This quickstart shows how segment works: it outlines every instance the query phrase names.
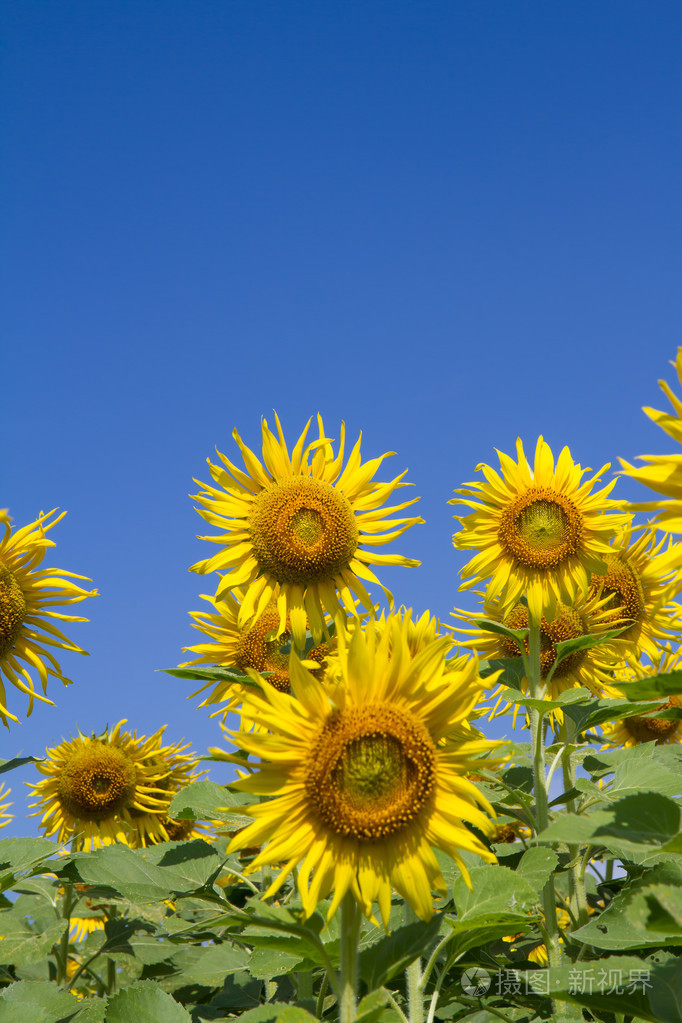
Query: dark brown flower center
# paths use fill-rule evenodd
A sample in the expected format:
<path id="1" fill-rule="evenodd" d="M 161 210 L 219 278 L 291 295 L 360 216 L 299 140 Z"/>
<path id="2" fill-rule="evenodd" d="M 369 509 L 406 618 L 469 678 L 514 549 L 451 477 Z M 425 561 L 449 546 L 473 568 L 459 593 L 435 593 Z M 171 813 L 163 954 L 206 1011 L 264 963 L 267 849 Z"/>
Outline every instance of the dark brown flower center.
<path id="1" fill-rule="evenodd" d="M 636 570 L 627 560 L 624 555 L 614 555 L 607 558 L 607 575 L 592 575 L 591 580 L 590 593 L 610 598 L 603 608 L 613 611 L 604 621 L 615 627 L 631 624 L 620 636 L 627 639 L 645 616 L 646 602 L 641 580 Z"/>
<path id="2" fill-rule="evenodd" d="M 416 818 L 434 788 L 436 767 L 436 747 L 421 721 L 405 710 L 388 704 L 369 704 L 331 713 L 315 740 L 307 763 L 306 793 L 318 817 L 336 834 L 371 843 L 402 831 Z"/>
<path id="3" fill-rule="evenodd" d="M 120 750 L 94 739 L 71 757 L 64 767 L 58 781 L 58 794 L 62 807 L 75 818 L 87 821 L 100 821 L 113 817 L 134 801 L 136 774 L 134 763 Z"/>
<path id="4" fill-rule="evenodd" d="M 358 529 L 351 505 L 343 493 L 328 483 L 308 477 L 295 477 L 278 480 L 258 495 L 249 519 L 250 537 L 260 569 L 274 577 L 279 582 L 303 585 L 319 580 L 332 578 L 350 562 L 358 546 Z"/>
<path id="5" fill-rule="evenodd" d="M 661 744 L 679 729 L 682 722 L 674 719 L 670 720 L 651 717 L 632 716 L 621 720 L 629 734 L 639 743 L 643 743 L 655 740 L 657 744 Z M 678 708 L 682 706 L 682 697 L 672 696 L 658 709 L 662 711 L 673 708 Z"/>
<path id="6" fill-rule="evenodd" d="M 498 532 L 498 540 L 503 550 L 512 556 L 516 563 L 525 567 L 540 570 L 559 567 L 580 550 L 583 540 L 583 517 L 571 499 L 549 487 L 531 487 L 502 510 Z"/>
<path id="7" fill-rule="evenodd" d="M 0 562 L 0 657 L 5 655 L 13 647 L 21 629 L 26 611 L 26 601 L 22 590 L 14 575 Z"/>
<path id="8" fill-rule="evenodd" d="M 584 635 L 586 631 L 580 615 L 574 610 L 558 603 L 555 618 L 550 622 L 543 616 L 540 626 L 540 651 L 541 677 L 546 679 L 556 660 L 558 643 Z M 520 603 L 514 606 L 504 619 L 504 625 L 512 629 L 519 630 L 528 628 L 529 620 L 528 608 Z M 558 666 L 552 678 L 559 679 L 565 677 L 581 665 L 588 651 L 580 650 L 568 655 Z M 519 657 L 521 652 L 518 642 L 505 637 L 500 642 L 506 657 Z M 525 652 L 528 653 L 528 637 L 524 641 Z"/>

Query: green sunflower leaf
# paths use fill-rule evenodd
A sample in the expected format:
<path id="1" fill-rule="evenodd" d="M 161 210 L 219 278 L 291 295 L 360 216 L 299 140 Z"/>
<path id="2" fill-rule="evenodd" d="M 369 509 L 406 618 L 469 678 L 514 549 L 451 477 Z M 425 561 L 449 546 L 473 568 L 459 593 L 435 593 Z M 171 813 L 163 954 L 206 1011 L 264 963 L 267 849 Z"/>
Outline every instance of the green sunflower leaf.
<path id="1" fill-rule="evenodd" d="M 553 667 L 555 667 L 568 657 L 577 652 L 604 644 L 617 637 L 628 627 L 627 626 L 619 629 L 610 630 L 600 634 L 590 634 L 576 637 L 556 643 L 554 646 L 556 656 Z"/>
<path id="2" fill-rule="evenodd" d="M 4 760 L 0 759 L 0 775 L 30 763 L 37 763 L 42 759 L 31 756 L 26 757 L 16 757 L 9 760 Z"/>
<path id="3" fill-rule="evenodd" d="M 302 1008 L 283 1003 L 268 1003 L 243 1012 L 239 1017 L 240 1023 L 317 1023 L 317 1018 Z"/>
<path id="4" fill-rule="evenodd" d="M 187 947 L 173 953 L 171 961 L 176 972 L 170 980 L 174 988 L 182 986 L 195 985 L 211 988 L 222 986 L 226 976 L 245 971 L 249 963 L 249 952 L 225 942 L 218 944 Z"/>
<path id="5" fill-rule="evenodd" d="M 253 802 L 253 798 L 244 797 L 241 793 L 234 793 L 225 787 L 210 781 L 205 780 L 195 782 L 179 791 L 173 799 L 169 808 L 169 816 L 176 820 L 218 820 L 239 829 L 251 823 L 253 819 L 243 814 L 233 812 L 228 808 L 243 806 L 246 798 L 248 802 Z"/>
<path id="6" fill-rule="evenodd" d="M 607 722 L 633 716 L 682 717 L 682 709 L 674 709 L 670 712 L 657 712 L 660 705 L 651 701 L 634 703 L 629 699 L 597 699 L 588 705 L 572 706 L 567 712 L 574 724 L 577 732 L 581 733 Z"/>
<path id="7" fill-rule="evenodd" d="M 359 958 L 359 975 L 367 984 L 370 991 L 380 988 L 393 977 L 400 973 L 417 958 L 427 955 L 438 939 L 442 921 L 436 914 L 429 922 L 417 921 L 398 928 L 361 952 Z"/>
<path id="8" fill-rule="evenodd" d="M 522 683 L 525 677 L 525 672 L 522 657 L 512 657 L 510 658 L 495 658 L 488 660 L 479 661 L 479 674 L 484 678 L 492 674 L 497 671 L 502 671 L 502 675 L 498 678 L 497 682 L 502 683 L 515 689 L 520 689 Z"/>
<path id="9" fill-rule="evenodd" d="M 82 1003 L 69 993 L 47 981 L 29 980 L 20 980 L 4 989 L 0 997 L 0 1023 L 58 1023 L 96 1023 L 98 1016 L 81 1014 Z M 105 1000 L 98 1000 L 103 1009 Z M 139 1023 L 147 1023 L 141 1019 Z"/>
<path id="10" fill-rule="evenodd" d="M 528 849 L 524 852 L 518 866 L 517 871 L 530 885 L 535 891 L 539 891 L 555 869 L 559 862 L 558 854 L 552 849 L 536 846 Z"/>
<path id="11" fill-rule="evenodd" d="M 111 845 L 89 854 L 81 853 L 73 854 L 70 860 L 81 882 L 117 892 L 133 902 L 145 903 L 156 902 L 193 892 L 208 882 L 220 865 L 219 858 L 208 844 L 200 840 L 196 842 L 164 844 L 144 850 L 134 850 L 122 845 Z M 172 852 L 180 844 L 185 849 L 179 853 Z M 160 857 L 159 863 L 153 862 Z"/>
<path id="12" fill-rule="evenodd" d="M 682 669 L 668 673 L 661 674 L 628 682 L 618 682 L 617 686 L 627 700 L 638 700 L 682 694 Z"/>
<path id="13" fill-rule="evenodd" d="M 0 945 L 0 957 L 3 963 L 22 966 L 43 961 L 51 951 L 52 947 L 60 941 L 67 925 L 66 921 L 57 921 L 45 929 L 37 931 L 30 929 L 27 920 L 19 921 L 10 913 L 0 915 L 0 933 L 2 933 L 2 941 Z"/>
<path id="14" fill-rule="evenodd" d="M 461 876 L 455 883 L 453 892 L 458 921 L 462 921 L 497 914 L 522 914 L 531 912 L 538 902 L 539 896 L 538 891 L 528 879 L 518 872 L 513 871 L 508 867 L 497 864 L 484 864 L 470 870 L 471 889 Z"/>
<path id="15" fill-rule="evenodd" d="M 618 764 L 615 771 L 612 785 L 607 789 L 610 798 L 636 794 L 643 791 L 657 792 L 665 796 L 674 797 L 682 797 L 682 772 L 670 770 L 665 762 L 661 762 L 655 754 L 648 758 L 627 759 Z M 656 749 L 655 743 L 647 744 Z"/>
<path id="16" fill-rule="evenodd" d="M 594 810 L 585 815 L 563 814 L 550 824 L 534 841 L 542 843 L 559 841 L 570 845 L 603 846 L 612 851 L 625 856 L 632 852 L 636 854 L 649 850 L 660 850 L 680 834 L 680 808 L 672 799 L 655 792 L 640 792 L 620 798 L 605 809 Z"/>
<path id="17" fill-rule="evenodd" d="M 634 1017 L 654 1023 L 682 1023 L 682 963 L 676 957 L 661 963 L 635 957 L 613 956 L 588 962 L 577 962 L 548 970 L 520 972 L 521 984 L 541 995 L 551 994 L 552 998 L 575 1003 L 612 1019 L 614 1013 L 622 1013 L 628 1018 Z"/>
<path id="18" fill-rule="evenodd" d="M 396 1010 L 392 1010 L 392 1014 L 386 1012 L 386 1008 L 391 1005 L 392 993 L 383 986 L 365 996 L 358 1005 L 355 1023 L 376 1023 L 380 1019 L 384 1020 L 395 1019 L 396 1023 L 401 1020 Z"/>
<path id="19" fill-rule="evenodd" d="M 555 699 L 541 699 L 531 698 L 525 694 L 508 692 L 504 693 L 504 699 L 510 702 L 539 710 L 548 711 L 595 700 L 592 694 L 587 688 L 570 688 Z"/>
<path id="20" fill-rule="evenodd" d="M 33 872 L 40 872 L 38 868 L 51 869 L 47 866 L 48 858 L 54 856 L 57 850 L 54 842 L 41 838 L 10 838 L 0 840 L 0 891 L 4 891 L 14 886 L 20 877 L 29 875 Z"/>
<path id="21" fill-rule="evenodd" d="M 254 977 L 263 980 L 271 980 L 276 977 L 280 977 L 294 970 L 299 969 L 304 960 L 300 955 L 263 948 L 256 948 L 251 955 L 247 971 Z"/>
<path id="22" fill-rule="evenodd" d="M 191 1023 L 191 1016 L 173 997 L 165 992 L 154 981 L 139 981 L 109 998 L 106 1016 L 107 1023 L 159 1023 L 162 1019 L 164 1023 Z"/>
<path id="23" fill-rule="evenodd" d="M 602 913 L 574 932 L 572 937 L 596 948 L 612 951 L 621 951 L 640 948 L 674 946 L 682 942 L 682 929 L 672 916 L 657 900 L 658 895 L 674 910 L 682 912 L 682 904 L 676 909 L 675 892 L 682 893 L 682 865 L 667 863 L 646 871 L 641 877 L 627 884 Z"/>
<path id="24" fill-rule="evenodd" d="M 525 640 L 528 635 L 528 628 L 516 630 L 507 627 L 500 623 L 491 620 L 481 619 L 477 619 L 474 623 L 477 627 L 485 631 L 500 635 L 517 643 L 521 649 Z"/>
<path id="25" fill-rule="evenodd" d="M 648 907 L 650 912 L 646 925 L 648 930 L 669 934 L 675 937 L 677 944 L 682 944 L 682 878 L 678 878 L 676 884 L 658 884 L 650 885 L 647 894 Z"/>
<path id="26" fill-rule="evenodd" d="M 237 669 L 223 666 L 218 667 L 202 666 L 193 668 L 188 667 L 184 668 L 162 669 L 157 669 L 176 678 L 192 681 L 203 681 L 212 682 L 225 681 L 260 689 L 261 685 L 249 676 L 241 673 Z"/>

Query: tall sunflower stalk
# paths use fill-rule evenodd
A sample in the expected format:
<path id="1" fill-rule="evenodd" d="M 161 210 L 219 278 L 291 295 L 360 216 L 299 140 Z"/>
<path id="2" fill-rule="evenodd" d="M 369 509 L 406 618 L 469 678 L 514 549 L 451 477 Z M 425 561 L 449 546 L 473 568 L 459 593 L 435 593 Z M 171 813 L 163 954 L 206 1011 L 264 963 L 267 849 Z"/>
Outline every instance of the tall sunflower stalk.
<path id="1" fill-rule="evenodd" d="M 549 824 L 547 776 L 545 766 L 544 734 L 545 730 L 545 709 L 532 703 L 530 708 L 531 743 L 535 804 L 535 822 L 537 834 L 543 832 Z M 553 873 L 550 874 L 542 889 L 542 901 L 546 928 L 545 942 L 550 966 L 559 966 L 561 957 L 561 951 L 558 938 L 558 927 L 556 911 L 556 896 Z M 524 655 L 525 665 L 532 701 L 543 701 L 545 694 L 545 687 L 541 675 L 540 646 L 540 622 L 530 615 L 528 639 L 528 655 Z"/>
<path id="2" fill-rule="evenodd" d="M 558 660 L 543 679 L 541 655 L 541 627 L 545 617 L 550 620 L 588 595 L 592 576 L 606 572 L 605 558 L 613 554 L 612 542 L 629 520 L 608 497 L 615 480 L 596 493 L 592 489 L 609 466 L 605 465 L 592 479 L 583 480 L 587 472 L 573 462 L 568 448 L 563 448 L 556 463 L 549 447 L 541 436 L 537 442 L 533 468 L 526 458 L 520 437 L 517 442 L 517 461 L 499 451 L 500 473 L 482 463 L 484 482 L 469 483 L 450 503 L 469 506 L 474 511 L 458 520 L 462 528 L 452 537 L 455 548 L 477 551 L 461 573 L 468 586 L 489 578 L 486 598 L 496 604 L 502 616 L 518 608 L 521 601 L 527 604 L 527 645 L 519 645 L 531 699 L 529 710 L 535 803 L 535 832 L 542 833 L 549 825 L 548 781 L 545 765 L 544 736 L 547 712 L 542 705 Z M 550 966 L 558 966 L 561 960 L 554 881 L 551 873 L 542 890 L 545 942 Z"/>

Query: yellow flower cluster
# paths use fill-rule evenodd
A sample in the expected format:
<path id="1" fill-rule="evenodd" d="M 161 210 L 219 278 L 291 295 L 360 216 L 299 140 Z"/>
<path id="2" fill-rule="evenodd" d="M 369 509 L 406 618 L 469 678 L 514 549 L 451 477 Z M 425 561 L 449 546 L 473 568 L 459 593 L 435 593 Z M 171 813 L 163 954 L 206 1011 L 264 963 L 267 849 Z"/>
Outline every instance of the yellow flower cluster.
<path id="1" fill-rule="evenodd" d="M 462 642 L 489 659 L 528 656 L 529 628 L 534 625 L 540 632 L 540 673 L 545 695 L 554 700 L 569 688 L 585 687 L 598 696 L 617 695 L 614 676 L 623 663 L 634 672 L 656 673 L 648 666 L 668 656 L 682 629 L 682 608 L 676 600 L 682 588 L 682 544 L 650 524 L 634 527 L 632 512 L 642 506 L 626 506 L 609 498 L 615 479 L 600 490 L 593 489 L 609 466 L 604 466 L 591 479 L 564 448 L 556 461 L 543 437 L 538 439 L 532 468 L 518 439 L 516 460 L 499 451 L 500 471 L 479 464 L 485 480 L 468 484 L 451 502 L 474 510 L 459 519 L 460 529 L 452 536 L 455 548 L 477 552 L 462 570 L 463 590 L 484 582 L 482 613 L 455 608 L 455 632 L 463 636 Z M 559 643 L 584 638 L 593 642 L 559 658 Z M 672 720 L 660 741 L 681 741 L 682 721 Z M 644 736 L 637 719 L 623 718 L 619 734 Z M 671 418 L 650 411 L 652 416 L 676 436 Z M 665 493 L 674 492 L 668 476 Z M 658 518 L 671 522 L 665 509 Z M 487 622 L 504 628 L 492 632 Z M 662 459 L 648 458 L 653 464 L 664 464 Z M 653 476 L 642 480 L 653 486 Z M 655 508 L 671 507 L 660 501 Z"/>
<path id="2" fill-rule="evenodd" d="M 142 847 L 162 841 L 190 837 L 194 822 L 177 822 L 167 815 L 175 792 L 201 777 L 196 756 L 186 753 L 189 744 L 162 745 L 164 726 L 148 738 L 120 730 L 125 721 L 120 721 L 114 728 L 93 736 L 80 735 L 46 751 L 46 758 L 37 764 L 37 769 L 45 778 L 33 785 L 31 794 L 35 798 L 36 816 L 41 816 L 41 827 L 48 838 L 54 834 L 60 842 L 73 842 L 78 849 L 94 849 L 118 841 L 134 847 Z"/>
<path id="3" fill-rule="evenodd" d="M 234 435 L 243 455 L 246 473 L 220 455 L 221 465 L 209 465 L 214 484 L 198 494 L 199 513 L 222 533 L 204 538 L 221 545 L 214 557 L 193 565 L 194 571 L 222 573 L 215 595 L 205 597 L 211 610 L 193 613 L 194 625 L 209 641 L 187 648 L 198 656 L 186 666 L 223 665 L 250 676 L 258 688 L 219 678 L 202 686 L 203 704 L 241 712 L 242 728 L 230 737 L 248 755 L 251 774 L 236 785 L 260 799 L 247 810 L 255 821 L 232 839 L 228 852 L 259 847 L 249 871 L 277 863 L 280 872 L 266 894 L 273 895 L 297 867 L 298 886 L 306 915 L 331 894 L 330 918 L 348 893 L 369 917 L 375 902 L 386 925 L 393 891 L 398 891 L 424 920 L 433 915 L 433 892 L 446 888 L 434 848 L 449 854 L 468 878 L 462 852 L 473 852 L 489 862 L 496 858 L 481 837 L 490 834 L 492 808 L 467 775 L 495 763 L 489 756 L 496 746 L 468 725 L 484 690 L 476 656 L 446 664 L 452 640 L 439 634 L 438 622 L 427 613 L 415 621 L 406 609 L 379 616 L 364 583 L 379 584 L 392 606 L 392 597 L 373 572 L 375 566 L 418 564 L 402 556 L 374 552 L 422 519 L 393 517 L 416 499 L 386 507 L 387 500 L 403 485 L 404 473 L 385 484 L 372 481 L 385 455 L 362 464 L 359 439 L 344 466 L 344 427 L 336 454 L 318 416 L 319 438 L 306 445 L 307 426 L 290 454 L 277 418 L 277 437 L 262 423 L 262 462 Z"/>

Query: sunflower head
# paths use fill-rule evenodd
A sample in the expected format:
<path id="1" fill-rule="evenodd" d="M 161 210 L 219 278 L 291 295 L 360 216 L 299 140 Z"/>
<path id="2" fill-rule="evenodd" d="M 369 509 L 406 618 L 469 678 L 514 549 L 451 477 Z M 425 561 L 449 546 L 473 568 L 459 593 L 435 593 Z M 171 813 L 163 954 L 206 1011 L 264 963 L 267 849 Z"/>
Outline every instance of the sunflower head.
<path id="1" fill-rule="evenodd" d="M 468 825 L 490 834 L 490 806 L 466 775 L 499 745 L 473 736 L 465 727 L 484 687 L 474 657 L 459 671 L 446 666 L 445 655 L 452 641 L 443 637 L 424 643 L 416 654 L 410 648 L 411 629 L 405 617 L 390 615 L 383 620 L 339 630 L 338 674 L 319 682 L 293 656 L 291 662 L 292 694 L 284 694 L 266 686 L 245 694 L 245 708 L 267 731 L 235 734 L 237 745 L 260 758 L 253 775 L 238 785 L 246 791 L 275 797 L 249 808 L 256 821 L 233 838 L 228 851 L 262 845 L 249 870 L 275 861 L 284 867 L 268 893 L 276 892 L 295 865 L 299 864 L 298 884 L 306 914 L 312 913 L 318 901 L 333 891 L 330 918 L 348 890 L 368 916 L 377 900 L 383 920 L 387 923 L 393 885 L 425 920 L 433 913 L 430 889 L 443 890 L 443 878 L 432 850 L 435 845 L 453 857 L 466 877 L 461 851 L 467 849 L 492 862 L 495 858 Z"/>
<path id="2" fill-rule="evenodd" d="M 543 615 L 552 616 L 558 599 L 568 606 L 588 588 L 591 573 L 604 571 L 604 556 L 610 553 L 608 542 L 626 520 L 626 515 L 614 512 L 617 503 L 606 498 L 615 482 L 595 493 L 590 492 L 609 465 L 605 466 L 590 480 L 582 481 L 587 472 L 573 462 L 568 447 L 562 450 L 555 466 L 550 448 L 540 436 L 537 444 L 533 470 L 526 459 L 521 441 L 517 441 L 517 462 L 499 452 L 501 475 L 486 465 L 480 465 L 486 481 L 470 483 L 449 503 L 469 505 L 474 512 L 458 519 L 462 528 L 453 537 L 454 547 L 478 551 L 461 572 L 469 587 L 477 581 L 489 579 L 488 596 L 499 596 L 505 608 L 513 607 L 525 595 L 533 622 L 539 622 Z"/>
<path id="3" fill-rule="evenodd" d="M 316 642 L 325 636 L 325 611 L 336 617 L 344 609 L 355 613 L 356 599 L 373 614 L 375 609 L 363 582 L 379 583 L 370 566 L 378 564 L 417 565 L 416 561 L 397 555 L 374 554 L 375 549 L 400 535 L 421 518 L 388 518 L 414 503 L 415 499 L 385 508 L 384 502 L 403 485 L 403 474 L 384 484 L 372 480 L 386 454 L 365 464 L 361 463 L 359 439 L 343 468 L 345 431 L 342 423 L 339 451 L 335 454 L 318 415 L 319 438 L 305 445 L 309 422 L 290 454 L 276 416 L 277 437 L 262 420 L 262 463 L 234 431 L 234 437 L 243 455 L 246 473 L 218 452 L 222 465 L 208 464 L 215 486 L 200 484 L 204 489 L 196 498 L 200 515 L 223 530 L 220 536 L 203 538 L 222 545 L 217 554 L 192 566 L 193 572 L 225 572 L 217 594 L 217 601 L 236 586 L 245 588 L 239 614 L 240 625 L 260 616 L 274 601 L 279 613 L 279 632 L 284 631 L 287 615 L 296 646 L 305 646 L 306 615 Z"/>
<path id="4" fill-rule="evenodd" d="M 3 677 L 29 697 L 28 714 L 32 712 L 35 699 L 51 704 L 46 695 L 48 677 L 52 676 L 67 684 L 71 681 L 64 676 L 50 648 L 59 648 L 84 654 L 82 649 L 67 639 L 55 624 L 55 620 L 73 622 L 87 620 L 57 611 L 56 606 L 76 603 L 98 592 L 85 590 L 71 580 L 85 578 L 53 569 L 39 568 L 48 547 L 55 546 L 46 534 L 66 513 L 53 518 L 54 511 L 41 516 L 29 525 L 13 531 L 9 519 L 0 517 L 0 668 L 0 718 L 6 726 L 9 720 L 18 721 L 17 717 L 7 709 Z M 37 673 L 41 683 L 42 693 L 36 691 L 30 669 Z"/>
<path id="5" fill-rule="evenodd" d="M 200 654 L 195 660 L 184 663 L 181 667 L 211 664 L 231 667 L 244 674 L 251 672 L 264 673 L 268 683 L 282 692 L 290 692 L 289 652 L 291 636 L 289 616 L 285 619 L 283 632 L 281 628 L 280 614 L 275 604 L 269 605 L 259 617 L 245 624 L 239 624 L 239 611 L 244 594 L 239 588 L 234 595 L 228 593 L 221 602 L 204 595 L 215 613 L 195 612 L 191 614 L 195 621 L 194 627 L 213 640 L 184 649 Z M 230 711 L 240 707 L 245 687 L 236 681 L 222 679 L 208 682 L 191 696 L 210 691 L 199 706 L 222 704 L 221 710 L 216 713 L 224 717 Z M 326 665 L 328 656 L 334 645 L 333 639 L 328 643 L 318 644 L 306 653 L 305 665 L 319 676 Z"/>
<path id="6" fill-rule="evenodd" d="M 613 668 L 632 648 L 632 643 L 621 637 L 611 637 L 596 645 L 576 650 L 558 660 L 560 643 L 585 636 L 600 637 L 614 628 L 613 614 L 608 598 L 598 594 L 578 598 L 572 606 L 556 603 L 553 616 L 543 615 L 540 622 L 540 665 L 542 682 L 548 685 L 546 696 L 553 700 L 569 688 L 586 687 L 599 696 L 612 679 Z M 456 620 L 467 623 L 468 627 L 453 626 L 454 631 L 466 636 L 466 645 L 488 659 L 516 658 L 529 652 L 528 635 L 521 641 L 489 631 L 478 624 L 482 619 L 502 624 L 511 630 L 522 631 L 529 629 L 529 608 L 520 602 L 505 610 L 502 599 L 485 597 L 483 614 L 456 609 L 452 613 Z M 493 716 L 504 699 L 503 694 L 498 690 Z M 528 682 L 523 678 L 522 687 L 527 690 Z"/>
<path id="7" fill-rule="evenodd" d="M 655 660 L 665 642 L 675 641 L 680 629 L 682 609 L 674 600 L 681 588 L 682 543 L 673 544 L 671 537 L 664 535 L 659 539 L 655 528 L 649 525 L 634 530 L 629 527 L 613 542 L 611 554 L 606 557 L 606 573 L 592 576 L 589 592 L 600 597 L 610 612 L 609 622 L 611 628 L 624 628 L 620 637 L 632 644 L 636 654 L 644 653 Z"/>
<path id="8" fill-rule="evenodd" d="M 658 745 L 682 743 L 682 718 L 657 717 L 657 714 L 682 708 L 682 696 L 676 694 L 671 696 L 648 714 L 629 716 L 602 725 L 603 737 L 607 744 L 604 748 L 615 746 L 631 747 L 653 741 Z M 615 672 L 614 684 L 607 689 L 607 696 L 622 698 L 623 694 L 618 688 L 618 683 L 636 680 L 677 671 L 682 668 L 682 651 L 678 650 L 674 652 L 669 648 L 659 649 L 652 663 L 644 664 L 638 661 L 631 660 L 624 664 Z"/>
<path id="9" fill-rule="evenodd" d="M 35 765 L 44 778 L 32 787 L 32 795 L 38 800 L 31 806 L 38 807 L 36 815 L 42 814 L 41 826 L 47 837 L 56 834 L 60 843 L 73 839 L 83 848 L 97 847 L 118 840 L 135 845 L 132 840 L 139 829 L 141 817 L 153 819 L 166 811 L 170 801 L 161 787 L 168 773 L 166 765 L 150 754 L 159 747 L 163 728 L 148 739 L 121 730 L 122 720 L 111 730 L 92 736 L 80 735 L 46 751 L 46 759 Z"/>
<path id="10" fill-rule="evenodd" d="M 134 826 L 128 838 L 129 844 L 140 847 L 181 838 L 198 837 L 211 830 L 197 825 L 192 821 L 179 823 L 168 816 L 167 811 L 174 797 L 180 790 L 204 777 L 207 772 L 199 769 L 199 760 L 195 754 L 186 752 L 190 746 L 182 740 L 172 745 L 162 745 L 162 732 L 158 732 L 149 740 L 145 740 L 146 766 L 154 780 L 155 811 L 151 812 L 143 807 L 132 807 L 130 814 Z"/>

